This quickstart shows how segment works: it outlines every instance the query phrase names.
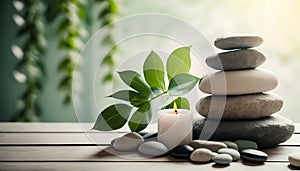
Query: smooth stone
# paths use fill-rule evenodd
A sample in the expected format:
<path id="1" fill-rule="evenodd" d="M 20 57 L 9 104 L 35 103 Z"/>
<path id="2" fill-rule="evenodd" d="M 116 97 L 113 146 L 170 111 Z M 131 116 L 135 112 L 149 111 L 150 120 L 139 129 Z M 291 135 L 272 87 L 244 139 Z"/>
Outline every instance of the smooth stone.
<path id="1" fill-rule="evenodd" d="M 190 159 L 190 156 L 191 154 L 194 150 L 194 148 L 188 145 L 180 145 L 176 147 L 170 151 L 171 156 L 175 157 L 173 158 L 184 159 Z"/>
<path id="2" fill-rule="evenodd" d="M 229 148 L 234 149 L 238 151 L 239 150 L 237 144 L 231 141 L 222 141 L 222 143 L 226 144 L 227 148 Z"/>
<path id="3" fill-rule="evenodd" d="M 296 154 L 293 154 L 288 157 L 288 159 L 291 165 L 295 166 L 296 167 L 300 167 L 300 153 Z"/>
<path id="4" fill-rule="evenodd" d="M 258 45 L 262 44 L 263 40 L 261 37 L 254 35 L 239 35 L 235 36 L 230 36 L 217 38 L 214 42 L 214 45 L 218 48 L 225 50 L 238 49 L 243 49 L 255 47 L 260 46 Z"/>
<path id="5" fill-rule="evenodd" d="M 139 135 L 143 136 L 150 133 L 146 132 L 138 132 Z"/>
<path id="6" fill-rule="evenodd" d="M 206 59 L 206 64 L 210 67 L 217 70 L 223 70 L 227 71 L 238 70 L 249 69 L 253 69 L 261 65 L 266 61 L 266 57 L 260 52 L 256 50 L 252 49 L 249 49 L 245 50 L 238 50 L 225 52 L 214 55 L 207 58 Z"/>
<path id="7" fill-rule="evenodd" d="M 234 121 L 224 120 L 220 121 L 215 119 L 211 119 L 201 118 L 195 119 L 193 127 L 193 139 L 201 139 L 200 134 L 208 136 L 208 135 L 212 135 L 210 140 L 221 141 L 231 141 L 240 140 L 244 139 L 251 140 L 257 143 L 258 148 L 267 148 L 274 147 L 283 142 L 289 139 L 293 134 L 295 129 L 294 125 L 292 121 L 282 116 L 278 115 L 273 115 L 261 119 L 251 120 L 244 120 Z M 216 131 L 214 126 L 214 125 L 217 125 Z M 205 124 L 206 128 L 207 129 L 203 129 Z"/>
<path id="8" fill-rule="evenodd" d="M 222 165 L 226 165 L 230 164 L 231 161 L 232 163 L 232 159 L 231 155 L 227 154 L 219 154 L 213 157 L 212 158 L 213 161 L 218 164 Z"/>
<path id="9" fill-rule="evenodd" d="M 228 148 L 225 148 L 218 150 L 218 153 L 221 154 L 227 154 L 231 155 L 233 161 L 236 161 L 240 159 L 240 154 L 237 150 Z"/>
<path id="10" fill-rule="evenodd" d="M 144 140 L 147 141 L 156 141 L 157 139 L 157 133 L 149 133 L 144 135 L 143 136 Z"/>
<path id="11" fill-rule="evenodd" d="M 267 160 L 268 156 L 267 154 L 261 151 L 252 149 L 246 149 L 242 151 L 241 154 L 242 158 L 246 160 L 246 161 L 255 162 L 263 162 Z"/>
<path id="12" fill-rule="evenodd" d="M 240 95 L 258 93 L 269 91 L 277 87 L 278 83 L 277 76 L 272 72 L 267 70 L 259 69 L 249 69 L 251 70 L 230 71 L 222 72 L 218 72 L 208 75 L 204 76 L 199 84 L 199 88 L 202 92 L 210 94 L 221 95 Z"/>
<path id="13" fill-rule="evenodd" d="M 144 141 L 142 136 L 135 132 L 130 132 L 119 138 L 115 139 L 112 145 L 113 148 L 120 151 L 132 151 L 137 149 L 139 145 L 143 143 Z"/>
<path id="14" fill-rule="evenodd" d="M 208 149 L 204 148 L 199 148 L 195 150 L 191 153 L 190 159 L 195 162 L 207 162 L 211 160 L 214 155 L 212 151 Z"/>
<path id="15" fill-rule="evenodd" d="M 257 143 L 253 141 L 247 140 L 237 140 L 234 142 L 238 145 L 239 151 L 241 151 L 245 149 L 257 149 Z"/>
<path id="16" fill-rule="evenodd" d="M 212 141 L 198 140 L 193 140 L 189 145 L 193 147 L 195 149 L 201 148 L 205 148 L 210 150 L 214 152 L 216 152 L 220 149 L 223 148 L 227 148 L 226 144 L 225 144 L 221 142 Z"/>
<path id="17" fill-rule="evenodd" d="M 113 139 L 110 144 L 111 144 L 112 147 L 113 145 L 115 142 L 115 141 L 119 139 L 119 137 L 114 139 Z"/>
<path id="18" fill-rule="evenodd" d="M 159 142 L 155 141 L 148 141 L 143 143 L 138 147 L 138 151 L 143 154 L 150 156 L 160 156 L 168 153 L 169 150 L 168 149 L 165 145 Z"/>
<path id="19" fill-rule="evenodd" d="M 245 95 L 233 96 L 223 96 L 217 95 L 207 96 L 199 100 L 196 105 L 196 109 L 199 114 L 205 117 L 214 118 L 219 118 L 231 120 L 247 119 L 251 119 L 262 118 L 273 114 L 277 112 L 281 109 L 283 105 L 283 101 L 281 97 L 277 95 L 273 94 L 260 93 L 258 94 Z M 216 113 L 208 112 L 216 110 L 221 106 L 225 106 L 223 112 L 221 116 L 217 115 L 213 115 Z"/>

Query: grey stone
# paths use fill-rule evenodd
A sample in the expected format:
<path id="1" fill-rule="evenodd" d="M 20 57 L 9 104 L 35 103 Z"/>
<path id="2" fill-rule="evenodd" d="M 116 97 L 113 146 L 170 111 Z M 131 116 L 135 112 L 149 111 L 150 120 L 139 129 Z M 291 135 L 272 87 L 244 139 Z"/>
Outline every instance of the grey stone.
<path id="1" fill-rule="evenodd" d="M 257 149 L 257 143 L 253 141 L 247 140 L 237 140 L 234 142 L 238 145 L 239 151 L 241 151 L 245 149 Z"/>
<path id="2" fill-rule="evenodd" d="M 229 148 L 234 149 L 238 151 L 239 150 L 237 144 L 231 141 L 222 141 L 222 143 L 226 144 L 227 148 Z"/>
<path id="3" fill-rule="evenodd" d="M 188 145 L 180 145 L 176 147 L 170 151 L 171 156 L 175 157 L 173 158 L 184 159 L 190 159 L 190 156 L 191 154 L 194 150 L 194 148 Z"/>
<path id="4" fill-rule="evenodd" d="M 191 160 L 195 162 L 207 162 L 211 160 L 214 155 L 212 151 L 208 149 L 204 148 L 197 148 L 199 149 L 195 149 L 192 153 L 190 157 Z"/>
<path id="5" fill-rule="evenodd" d="M 198 140 L 193 140 L 189 145 L 193 147 L 195 149 L 202 148 L 206 148 L 214 152 L 218 152 L 217 151 L 222 148 L 227 148 L 226 144 L 225 144 L 221 142 L 212 141 Z"/>
<path id="6" fill-rule="evenodd" d="M 268 156 L 267 154 L 261 151 L 252 149 L 246 149 L 242 151 L 241 154 L 242 158 L 247 161 L 254 162 L 263 162 L 267 160 Z"/>
<path id="7" fill-rule="evenodd" d="M 144 135 L 143 134 L 144 141 L 157 141 L 157 133 L 148 133 Z"/>
<path id="8" fill-rule="evenodd" d="M 256 50 L 252 49 L 249 49 L 245 50 L 238 50 L 225 52 L 214 55 L 207 58 L 206 57 L 206 62 L 208 66 L 214 69 L 219 70 L 229 71 L 236 70 L 249 69 L 253 69 L 261 65 L 266 61 L 266 57 L 260 52 Z"/>
<path id="9" fill-rule="evenodd" d="M 137 149 L 139 145 L 143 143 L 144 141 L 142 136 L 137 133 L 133 132 L 130 132 L 119 138 L 115 138 L 117 139 L 113 140 L 112 145 L 113 148 L 120 151 L 132 151 Z"/>
<path id="10" fill-rule="evenodd" d="M 209 96 L 202 98 L 197 102 L 196 107 L 198 113 L 205 117 L 216 118 L 221 118 L 213 113 L 209 114 L 209 111 L 213 110 L 213 108 L 217 108 L 225 105 L 224 110 L 222 114 L 222 119 L 234 120 L 245 119 L 251 119 L 262 118 L 270 115 L 277 112 L 281 109 L 283 105 L 283 101 L 281 97 L 274 94 L 261 93 L 257 94 L 246 95 L 230 96 L 223 96 L 217 95 Z"/>
<path id="11" fill-rule="evenodd" d="M 214 45 L 219 48 L 224 50 L 239 49 L 243 49 L 255 47 L 260 46 L 258 45 L 262 44 L 263 40 L 261 37 L 254 35 L 239 35 L 235 36 L 230 36 L 217 38 L 214 42 Z"/>
<path id="12" fill-rule="evenodd" d="M 231 155 L 233 161 L 236 161 L 240 159 L 240 154 L 237 150 L 228 148 L 222 148 L 224 149 L 219 149 L 218 152 L 220 154 L 227 154 Z"/>
<path id="13" fill-rule="evenodd" d="M 296 167 L 300 167 L 300 153 L 296 154 L 292 154 L 288 157 L 289 163 L 290 161 L 290 164 Z"/>
<path id="14" fill-rule="evenodd" d="M 143 154 L 150 156 L 160 156 L 165 154 L 168 153 L 169 150 L 168 149 L 165 145 L 159 142 L 155 141 L 147 141 L 149 142 L 145 142 L 138 147 L 138 151 Z"/>
<path id="15" fill-rule="evenodd" d="M 225 141 L 233 141 L 241 139 L 256 141 L 258 148 L 268 148 L 276 146 L 281 143 L 289 139 L 293 134 L 295 128 L 292 121 L 282 116 L 278 115 L 273 115 L 262 119 L 248 120 L 232 121 L 222 120 L 219 124 L 216 130 L 212 129 L 212 125 L 217 125 L 219 121 L 214 119 L 210 119 L 200 118 L 195 120 L 193 127 L 193 139 L 199 139 L 200 133 L 203 135 L 212 135 L 210 140 Z M 205 124 L 205 130 L 203 128 Z"/>
<path id="16" fill-rule="evenodd" d="M 212 157 L 212 160 L 216 163 L 222 165 L 226 165 L 230 164 L 231 161 L 232 163 L 232 159 L 231 155 L 227 154 L 219 154 L 217 155 Z"/>

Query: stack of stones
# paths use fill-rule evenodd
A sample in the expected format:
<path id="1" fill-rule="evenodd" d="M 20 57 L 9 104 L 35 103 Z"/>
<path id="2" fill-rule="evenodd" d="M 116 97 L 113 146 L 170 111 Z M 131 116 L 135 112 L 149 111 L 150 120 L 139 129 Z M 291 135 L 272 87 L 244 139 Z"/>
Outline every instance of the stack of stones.
<path id="1" fill-rule="evenodd" d="M 262 37 L 251 35 L 241 35 L 243 36 L 226 37 L 220 38 L 214 41 L 215 46 L 223 50 L 229 50 L 207 58 L 206 62 L 208 66 L 219 71 L 215 73 L 204 76 L 199 85 L 200 90 L 205 93 L 212 94 L 199 100 L 196 106 L 197 112 L 206 118 L 202 118 L 195 121 L 193 131 L 194 139 L 198 139 L 202 131 L 212 135 L 211 140 L 237 140 L 242 139 L 255 141 L 259 148 L 266 148 L 273 147 L 289 139 L 294 131 L 294 127 L 293 122 L 282 116 L 273 114 L 279 111 L 283 105 L 283 100 L 278 95 L 264 92 L 272 90 L 278 85 L 278 80 L 275 74 L 270 71 L 255 68 L 265 63 L 266 58 L 262 53 L 252 48 L 259 46 L 263 41 Z M 216 130 L 204 130 L 204 125 L 217 123 L 221 120 Z M 221 106 L 225 106 L 220 115 L 209 111 L 216 111 Z"/>

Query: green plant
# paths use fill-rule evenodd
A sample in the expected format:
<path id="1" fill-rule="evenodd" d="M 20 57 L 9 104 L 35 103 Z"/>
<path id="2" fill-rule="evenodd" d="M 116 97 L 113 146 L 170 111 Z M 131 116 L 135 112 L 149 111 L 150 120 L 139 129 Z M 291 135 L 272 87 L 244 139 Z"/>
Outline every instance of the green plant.
<path id="1" fill-rule="evenodd" d="M 121 103 L 112 105 L 103 110 L 99 115 L 94 125 L 93 129 L 102 131 L 106 131 L 118 129 L 124 126 L 128 120 L 128 125 L 131 131 L 138 132 L 146 128 L 152 118 L 152 101 L 162 98 L 161 103 L 162 107 L 168 108 L 172 107 L 173 101 L 171 104 L 168 100 L 164 100 L 166 98 L 173 99 L 177 102 L 179 108 L 189 108 L 189 103 L 186 98 L 180 97 L 190 91 L 200 79 L 192 75 L 188 74 L 191 65 L 190 52 L 190 47 L 182 47 L 173 51 L 168 58 L 166 66 L 168 81 L 168 86 L 166 86 L 165 79 L 164 65 L 160 57 L 152 50 L 145 60 L 143 67 L 143 74 L 145 81 L 143 80 L 142 75 L 134 71 L 130 70 L 123 71 L 118 73 L 123 82 L 133 89 L 129 90 L 121 90 L 107 97 L 118 99 L 130 103 L 130 105 Z M 133 110 L 133 113 L 131 117 L 130 116 Z"/>
<path id="2" fill-rule="evenodd" d="M 19 14 L 13 16 L 14 19 L 17 25 L 20 27 L 17 33 L 17 37 L 22 40 L 21 41 L 22 46 L 12 45 L 12 50 L 13 54 L 17 57 L 18 61 L 13 74 L 16 80 L 20 83 L 25 84 L 25 88 L 23 93 L 20 99 L 21 101 L 21 108 L 19 112 L 13 120 L 16 121 L 38 121 L 38 115 L 40 112 L 40 108 L 38 102 L 38 95 L 42 87 L 42 77 L 44 74 L 43 64 L 40 57 L 44 55 L 44 51 L 46 44 L 46 40 L 44 36 L 44 22 L 43 18 L 44 10 L 44 6 L 43 1 L 37 0 L 24 0 L 22 1 L 13 1 L 14 7 L 18 10 Z"/>

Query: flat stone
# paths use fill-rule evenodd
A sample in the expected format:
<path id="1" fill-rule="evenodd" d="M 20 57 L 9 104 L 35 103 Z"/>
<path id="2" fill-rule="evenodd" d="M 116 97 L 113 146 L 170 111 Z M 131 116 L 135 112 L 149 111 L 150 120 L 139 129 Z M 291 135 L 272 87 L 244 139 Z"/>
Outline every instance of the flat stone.
<path id="1" fill-rule="evenodd" d="M 194 148 L 188 145 L 180 145 L 176 147 L 170 151 L 171 156 L 175 157 L 173 158 L 184 159 L 190 159 L 190 156 L 191 154 L 194 150 Z"/>
<path id="2" fill-rule="evenodd" d="M 257 143 L 253 141 L 247 140 L 237 140 L 234 142 L 238 145 L 239 151 L 241 151 L 245 149 L 257 149 Z"/>
<path id="3" fill-rule="evenodd" d="M 231 155 L 233 161 L 236 161 L 240 159 L 240 154 L 237 150 L 228 148 L 222 148 L 224 149 L 219 149 L 218 152 L 220 154 L 227 154 Z"/>
<path id="4" fill-rule="evenodd" d="M 211 160 L 214 155 L 212 151 L 208 149 L 204 148 L 199 148 L 195 150 L 191 153 L 190 159 L 195 162 L 207 162 Z"/>
<path id="5" fill-rule="evenodd" d="M 144 141 L 157 141 L 157 133 L 148 133 L 144 135 L 143 134 Z"/>
<path id="6" fill-rule="evenodd" d="M 227 148 L 226 144 L 225 144 L 221 142 L 212 141 L 198 140 L 193 140 L 189 145 L 193 147 L 195 149 L 202 148 L 206 148 L 214 152 L 218 152 L 217 151 L 222 148 Z"/>
<path id="7" fill-rule="evenodd" d="M 281 143 L 289 139 L 293 134 L 295 128 L 292 121 L 282 116 L 278 115 L 272 115 L 262 119 L 246 120 L 233 121 L 223 120 L 219 123 L 219 120 L 213 119 L 200 118 L 195 120 L 193 127 L 193 139 L 201 139 L 200 134 L 205 135 L 212 135 L 210 140 L 221 141 L 249 140 L 255 141 L 259 148 L 268 148 L 276 146 Z M 215 131 L 213 125 L 218 125 Z"/>
<path id="8" fill-rule="evenodd" d="M 263 162 L 267 160 L 268 156 L 267 154 L 261 151 L 252 149 L 246 149 L 242 151 L 241 154 L 242 158 L 247 161 L 254 162 Z"/>
<path id="9" fill-rule="evenodd" d="M 138 151 L 143 154 L 150 156 L 159 156 L 167 154 L 169 150 L 168 149 L 165 145 L 159 142 L 155 141 L 148 141 L 143 143 L 138 147 Z"/>
<path id="10" fill-rule="evenodd" d="M 261 37 L 254 35 L 239 35 L 235 36 L 230 36 L 217 38 L 214 43 L 216 47 L 217 47 L 224 50 L 239 49 L 243 49 L 255 47 L 260 46 L 258 45 L 262 44 L 263 40 Z"/>
<path id="11" fill-rule="evenodd" d="M 205 117 L 214 118 L 219 118 L 231 120 L 247 119 L 251 119 L 262 118 L 268 116 L 277 112 L 281 109 L 283 105 L 283 101 L 281 97 L 277 95 L 273 94 L 260 93 L 258 94 L 245 95 L 231 96 L 223 96 L 217 95 L 207 96 L 199 100 L 196 105 L 196 109 L 199 114 Z M 211 111 L 217 110 L 220 106 L 224 106 L 224 109 L 222 113 L 222 116 L 218 115 L 214 115 L 214 113 L 208 113 Z"/>
<path id="12" fill-rule="evenodd" d="M 130 132 L 121 137 L 114 140 L 113 139 L 112 147 L 117 150 L 122 151 L 132 151 L 137 149 L 139 145 L 143 143 L 144 141 L 142 136 L 137 133 L 133 132 Z"/>
<path id="13" fill-rule="evenodd" d="M 232 159 L 231 155 L 227 154 L 219 154 L 217 155 L 212 157 L 212 160 L 216 163 L 222 165 L 226 165 L 230 164 L 231 161 L 232 163 Z"/>
<path id="14" fill-rule="evenodd" d="M 296 154 L 293 154 L 288 157 L 288 159 L 291 165 L 295 166 L 296 167 L 300 167 L 300 153 Z"/>
<path id="15" fill-rule="evenodd" d="M 221 72 L 217 72 L 209 75 L 205 75 L 199 84 L 199 88 L 202 92 L 211 94 L 220 95 L 240 95 L 258 93 L 269 91 L 277 87 L 278 83 L 277 76 L 272 72 L 267 70 L 259 69 L 252 69 L 248 70 L 232 71 Z"/>
<path id="16" fill-rule="evenodd" d="M 238 151 L 239 150 L 237 144 L 231 141 L 222 141 L 222 143 L 226 144 L 227 148 L 229 148 L 234 149 Z"/>
<path id="17" fill-rule="evenodd" d="M 256 50 L 252 49 L 248 49 L 246 50 L 238 50 L 225 52 L 214 55 L 207 58 L 206 57 L 206 62 L 208 66 L 214 69 L 219 70 L 231 71 L 232 70 L 253 69 L 261 65 L 266 61 L 266 57 L 260 52 Z"/>

